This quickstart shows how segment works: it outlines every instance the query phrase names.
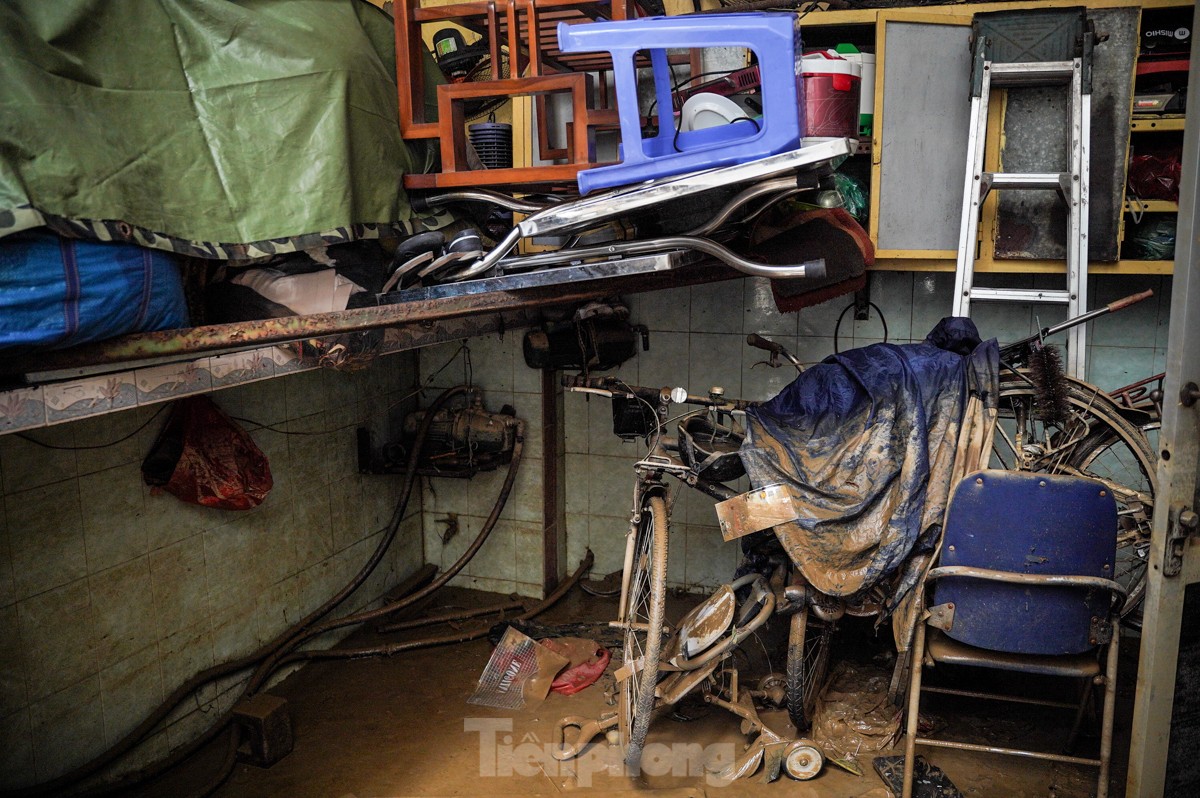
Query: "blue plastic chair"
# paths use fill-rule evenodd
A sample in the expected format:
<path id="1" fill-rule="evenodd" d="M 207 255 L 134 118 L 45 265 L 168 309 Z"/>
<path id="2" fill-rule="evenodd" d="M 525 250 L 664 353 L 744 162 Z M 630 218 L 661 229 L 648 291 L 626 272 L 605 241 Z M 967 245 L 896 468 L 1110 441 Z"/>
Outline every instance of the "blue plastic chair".
<path id="1" fill-rule="evenodd" d="M 579 193 L 705 169 L 735 164 L 798 149 L 804 127 L 803 79 L 797 64 L 802 52 L 796 14 L 787 13 L 750 13 L 648 18 L 558 26 L 558 45 L 562 52 L 608 51 L 611 55 L 621 130 L 621 163 L 578 172 Z M 747 47 L 755 53 L 760 65 L 763 110 L 760 121 L 746 120 L 696 131 L 677 131 L 673 120 L 672 81 L 666 49 L 717 47 Z M 650 139 L 641 136 L 635 56 L 640 51 L 649 51 L 655 86 L 658 134 Z"/>
<path id="2" fill-rule="evenodd" d="M 915 633 L 909 699 L 903 798 L 911 796 L 915 746 L 919 744 L 1014 755 L 1099 767 L 1097 798 L 1107 794 L 1119 635 L 1118 618 L 1126 590 L 1112 579 L 1118 523 L 1115 499 L 1103 483 L 1087 478 L 985 469 L 965 477 L 953 490 L 946 516 L 939 566 L 928 572 L 927 610 Z M 998 699 L 1075 709 L 1075 722 L 1065 749 L 1071 751 L 1095 683 L 1105 685 L 1099 758 L 1094 759 L 917 737 L 920 691 Z M 1078 678 L 1084 683 L 1079 704 L 922 686 L 922 669 L 937 663 L 989 668 L 1040 675 Z"/>

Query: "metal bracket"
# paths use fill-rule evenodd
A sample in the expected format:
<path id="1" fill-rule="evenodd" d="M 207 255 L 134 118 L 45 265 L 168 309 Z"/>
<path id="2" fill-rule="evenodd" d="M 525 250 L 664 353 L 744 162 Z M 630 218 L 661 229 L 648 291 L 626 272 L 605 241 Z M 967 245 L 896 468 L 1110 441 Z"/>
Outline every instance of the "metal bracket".
<path id="1" fill-rule="evenodd" d="M 870 308 L 871 304 L 870 289 L 870 282 L 869 277 L 862 288 L 854 292 L 854 319 L 858 321 L 865 321 L 870 319 Z"/>
<path id="2" fill-rule="evenodd" d="M 1106 619 L 1093 616 L 1091 619 L 1089 631 L 1089 642 L 1093 645 L 1106 645 L 1111 642 L 1113 629 L 1111 622 Z"/>
<path id="3" fill-rule="evenodd" d="M 1193 407 L 1200 398 L 1200 389 L 1195 382 L 1188 382 L 1180 391 L 1180 403 L 1185 407 Z"/>
<path id="4" fill-rule="evenodd" d="M 1164 551 L 1163 573 L 1164 577 L 1175 577 L 1179 575 L 1182 569 L 1184 548 L 1187 538 L 1195 534 L 1200 525 L 1200 516 L 1190 508 L 1181 504 L 1175 504 L 1169 510 L 1166 544 Z"/>
<path id="5" fill-rule="evenodd" d="M 929 616 L 927 623 L 931 626 L 947 632 L 953 629 L 954 611 L 954 603 L 947 603 L 929 608 Z"/>

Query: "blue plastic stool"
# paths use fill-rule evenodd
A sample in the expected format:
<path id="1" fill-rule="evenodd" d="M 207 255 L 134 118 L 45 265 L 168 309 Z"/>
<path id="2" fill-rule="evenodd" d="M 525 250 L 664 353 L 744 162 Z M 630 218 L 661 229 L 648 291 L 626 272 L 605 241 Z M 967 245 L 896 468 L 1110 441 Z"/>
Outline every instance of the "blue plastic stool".
<path id="1" fill-rule="evenodd" d="M 741 163 L 799 148 L 803 130 L 804 98 L 800 62 L 800 35 L 795 13 L 747 13 L 650 18 L 558 26 L 559 49 L 564 52 L 608 51 L 612 58 L 622 140 L 621 163 L 578 172 L 579 193 L 673 175 Z M 746 47 L 756 54 L 761 72 L 763 112 L 760 121 L 745 120 L 701 130 L 677 132 L 673 119 L 672 84 L 667 48 Z M 638 109 L 636 52 L 649 50 L 657 100 L 658 135 L 643 140 Z"/>

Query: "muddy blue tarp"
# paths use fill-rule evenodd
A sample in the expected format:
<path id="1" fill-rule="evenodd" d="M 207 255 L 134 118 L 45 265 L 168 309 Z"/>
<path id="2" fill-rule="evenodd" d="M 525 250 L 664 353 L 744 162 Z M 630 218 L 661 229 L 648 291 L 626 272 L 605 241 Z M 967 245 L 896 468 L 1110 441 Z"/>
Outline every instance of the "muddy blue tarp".
<path id="1" fill-rule="evenodd" d="M 878 344 L 834 355 L 803 373 L 771 401 L 747 411 L 747 436 L 740 453 L 754 487 L 781 483 L 789 488 L 798 519 L 774 528 L 780 542 L 812 586 L 826 595 L 853 597 L 893 577 L 885 586 L 893 607 L 917 580 L 916 568 L 903 568 L 911 553 L 931 551 L 940 533 L 963 416 L 971 391 L 994 400 L 998 387 L 998 348 L 994 339 L 983 343 L 970 319 L 946 318 L 920 344 Z"/>
<path id="2" fill-rule="evenodd" d="M 392 18 L 364 0 L 47 0 L 8 0 L 0 4 L 0 236 L 44 224 L 65 235 L 124 241 L 205 257 L 251 257 L 403 231 L 412 216 L 401 183 L 403 174 L 425 168 L 425 141 L 414 150 L 401 140 L 398 127 Z"/>

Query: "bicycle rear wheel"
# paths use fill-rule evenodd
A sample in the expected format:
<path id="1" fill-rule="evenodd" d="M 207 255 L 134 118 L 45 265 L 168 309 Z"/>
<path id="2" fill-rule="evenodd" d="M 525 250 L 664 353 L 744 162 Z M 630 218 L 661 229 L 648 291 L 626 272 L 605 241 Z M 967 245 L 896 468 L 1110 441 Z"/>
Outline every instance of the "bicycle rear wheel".
<path id="1" fill-rule="evenodd" d="M 806 605 L 791 616 L 786 667 L 786 695 L 789 716 L 798 733 L 803 733 L 810 728 L 817 699 L 828 669 L 830 641 L 833 625 L 815 617 Z"/>
<path id="2" fill-rule="evenodd" d="M 1118 527 L 1114 531 L 1118 551 L 1114 577 L 1129 593 L 1121 615 L 1134 611 L 1144 593 L 1155 489 L 1155 463 L 1153 451 L 1142 432 L 1122 416 L 1118 405 L 1100 389 L 1069 377 L 1065 380 L 1069 415 L 1063 422 L 1046 421 L 1038 402 L 1038 391 L 1022 371 L 1001 376 L 997 425 L 990 465 L 995 468 L 1092 477 L 1102 482 L 1112 491 L 1118 506 Z"/>
<path id="3" fill-rule="evenodd" d="M 618 712 L 618 726 L 626 764 L 634 773 L 638 770 L 654 704 L 662 642 L 665 605 L 668 526 L 666 502 L 660 494 L 648 498 L 641 508 L 641 518 L 636 534 L 632 571 L 628 580 L 624 616 L 619 620 L 624 629 L 623 668 L 629 672 L 621 682 Z"/>

